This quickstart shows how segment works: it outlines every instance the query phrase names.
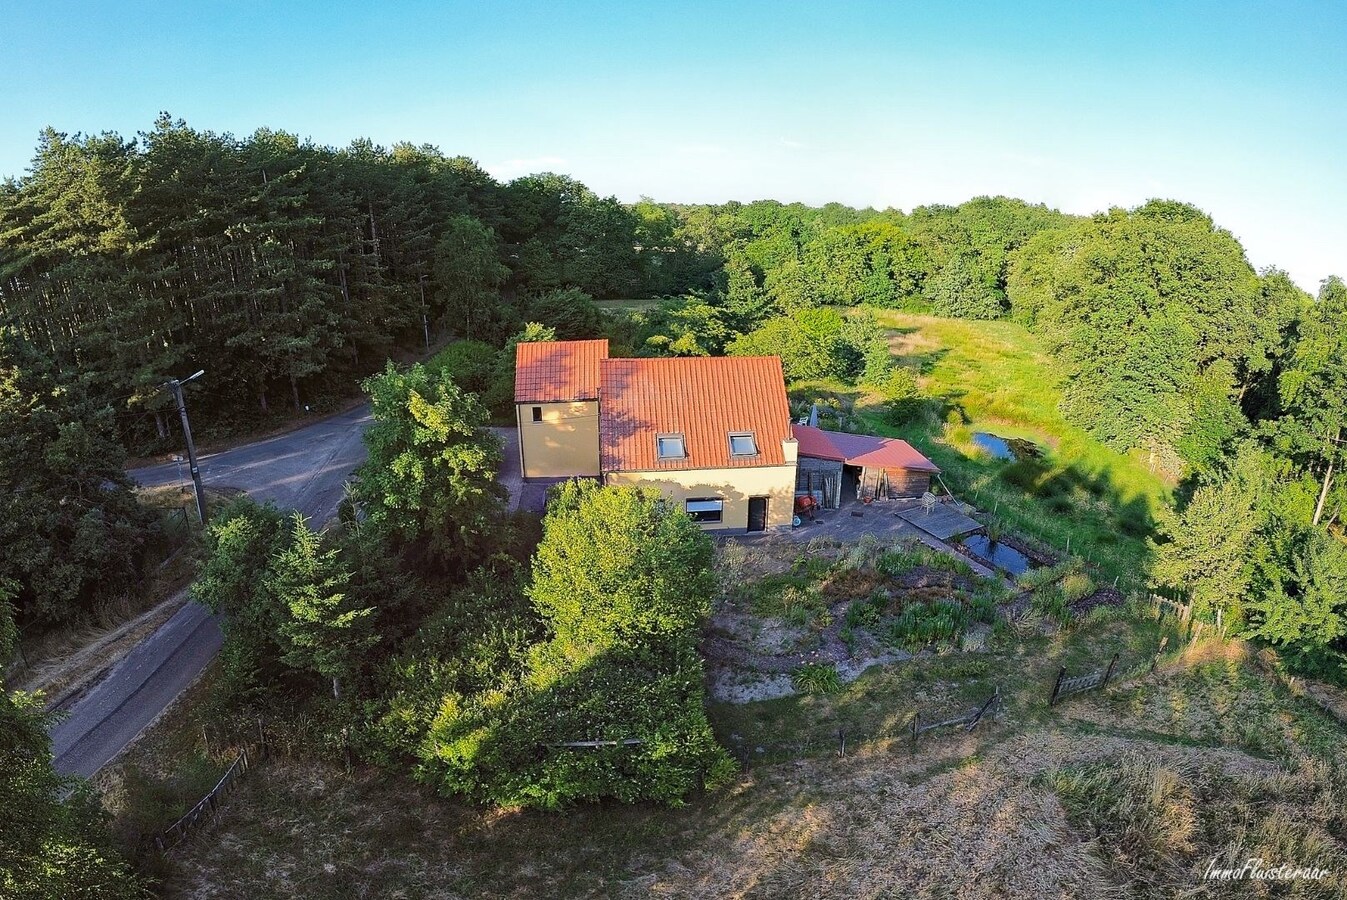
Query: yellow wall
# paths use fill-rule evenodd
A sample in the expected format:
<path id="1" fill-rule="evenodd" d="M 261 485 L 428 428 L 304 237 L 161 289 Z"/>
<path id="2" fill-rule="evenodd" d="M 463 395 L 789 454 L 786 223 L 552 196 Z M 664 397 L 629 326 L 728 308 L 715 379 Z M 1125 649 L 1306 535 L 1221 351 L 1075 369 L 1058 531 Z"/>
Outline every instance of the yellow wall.
<path id="1" fill-rule="evenodd" d="M 636 484 L 659 488 L 664 494 L 680 504 L 687 499 L 721 499 L 724 505 L 721 523 L 703 523 L 704 530 L 726 530 L 742 532 L 747 529 L 749 497 L 768 496 L 767 515 L 767 529 L 790 527 L 793 512 L 796 465 L 792 462 L 781 466 L 685 470 L 681 471 L 609 472 L 604 479 L 609 485 Z"/>
<path id="2" fill-rule="evenodd" d="M 520 439 L 521 467 L 524 478 L 548 478 L 572 476 L 597 476 L 599 472 L 599 437 L 598 402 L 593 400 L 561 403 L 516 403 L 517 421 Z M 532 422 L 532 409 L 535 405 L 542 408 L 543 422 Z"/>

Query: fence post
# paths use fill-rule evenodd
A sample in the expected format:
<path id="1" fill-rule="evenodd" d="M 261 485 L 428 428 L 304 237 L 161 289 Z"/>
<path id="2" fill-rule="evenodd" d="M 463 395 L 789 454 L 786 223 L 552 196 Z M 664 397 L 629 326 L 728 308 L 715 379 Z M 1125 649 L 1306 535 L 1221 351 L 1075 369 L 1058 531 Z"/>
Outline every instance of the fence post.
<path id="1" fill-rule="evenodd" d="M 844 729 L 839 727 L 838 732 L 839 745 L 838 754 L 838 758 L 845 758 L 845 733 Z"/>
<path id="2" fill-rule="evenodd" d="M 1054 706 L 1057 701 L 1061 685 L 1066 673 L 1066 666 L 1061 666 L 1054 685 L 1050 699 L 1050 707 Z"/>
<path id="3" fill-rule="evenodd" d="M 1158 648 L 1152 660 L 1150 671 L 1154 673 L 1158 665 L 1159 660 L 1166 648 L 1168 640 L 1168 635 L 1163 636 Z"/>
<path id="4" fill-rule="evenodd" d="M 919 731 L 919 709 L 914 714 L 912 722 L 911 745 L 911 750 L 915 753 Z"/>
<path id="5" fill-rule="evenodd" d="M 1106 670 L 1103 680 L 1100 686 L 1101 690 L 1107 686 L 1113 674 L 1119 654 L 1115 653 L 1110 661 L 1109 665 Z"/>

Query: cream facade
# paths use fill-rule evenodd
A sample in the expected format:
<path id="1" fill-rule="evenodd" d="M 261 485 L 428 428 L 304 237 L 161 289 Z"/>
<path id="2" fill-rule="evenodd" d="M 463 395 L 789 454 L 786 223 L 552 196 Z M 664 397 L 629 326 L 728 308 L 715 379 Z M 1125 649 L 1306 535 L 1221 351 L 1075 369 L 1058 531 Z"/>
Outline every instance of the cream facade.
<path id="1" fill-rule="evenodd" d="M 599 405 L 597 400 L 542 403 L 516 403 L 522 476 L 526 478 L 597 477 L 600 473 L 599 432 Z"/>
<path id="2" fill-rule="evenodd" d="M 720 502 L 720 510 L 714 511 L 689 512 L 695 517 L 719 514 L 719 521 L 700 521 L 701 528 L 708 531 L 729 530 L 741 532 L 749 529 L 750 500 L 756 498 L 765 503 L 762 526 L 767 530 L 789 527 L 792 523 L 795 480 L 795 466 L 790 465 L 752 468 L 703 469 L 660 472 L 607 472 L 605 483 L 611 485 L 637 485 L 656 488 L 681 508 L 687 509 L 689 500 L 697 503 Z"/>
<path id="3" fill-rule="evenodd" d="M 791 527 L 793 521 L 798 445 L 793 439 L 781 442 L 786 461 L 784 465 L 652 471 L 626 471 L 605 473 L 605 483 L 611 485 L 630 484 L 656 488 L 699 521 L 704 531 L 776 530 Z M 752 515 L 755 504 L 760 520 L 755 522 Z M 705 520 L 718 513 L 719 521 Z"/>

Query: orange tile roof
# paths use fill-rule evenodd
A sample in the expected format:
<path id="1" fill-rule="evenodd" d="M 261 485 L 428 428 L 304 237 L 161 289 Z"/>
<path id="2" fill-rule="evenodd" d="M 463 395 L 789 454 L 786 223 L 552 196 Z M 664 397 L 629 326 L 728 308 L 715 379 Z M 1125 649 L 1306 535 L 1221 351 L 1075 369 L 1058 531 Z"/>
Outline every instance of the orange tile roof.
<path id="1" fill-rule="evenodd" d="M 783 440 L 791 438 L 790 419 L 780 359 L 773 357 L 607 359 L 601 362 L 600 410 L 601 467 L 603 471 L 651 471 L 784 465 Z M 677 460 L 658 460 L 656 450 L 656 435 L 683 434 L 686 456 Z M 730 455 L 729 433 L 752 432 L 759 453 L 750 457 Z"/>
<path id="2" fill-rule="evenodd" d="M 596 399 L 599 395 L 600 361 L 608 357 L 608 343 L 606 339 L 592 340 L 540 342 L 526 342 L 518 344 L 516 351 L 515 402 L 559 402 Z"/>
<path id="3" fill-rule="evenodd" d="M 937 473 L 942 470 L 905 441 L 898 439 L 826 431 L 815 427 L 797 424 L 792 426 L 792 432 L 799 442 L 799 456 L 841 461 L 853 465 L 889 468 L 900 468 Z"/>

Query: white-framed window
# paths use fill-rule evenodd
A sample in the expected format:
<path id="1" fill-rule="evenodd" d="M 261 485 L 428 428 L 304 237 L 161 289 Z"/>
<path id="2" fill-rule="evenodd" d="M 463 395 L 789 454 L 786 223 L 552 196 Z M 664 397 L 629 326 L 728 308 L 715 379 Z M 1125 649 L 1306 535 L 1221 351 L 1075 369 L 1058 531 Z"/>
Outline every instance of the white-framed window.
<path id="1" fill-rule="evenodd" d="M 758 454 L 754 433 L 748 432 L 729 433 L 730 452 L 732 456 L 754 456 Z"/>
<path id="2" fill-rule="evenodd" d="M 682 459 L 687 457 L 683 434 L 664 434 L 656 436 L 657 448 L 657 459 L 662 460 L 669 460 Z"/>
<path id="3" fill-rule="evenodd" d="M 543 421 L 542 408 L 541 406 L 532 406 L 532 422 L 539 423 Z"/>
<path id="4" fill-rule="evenodd" d="M 723 500 L 716 498 L 693 498 L 685 501 L 685 509 L 688 515 L 694 522 L 703 523 L 718 523 L 723 521 Z"/>

